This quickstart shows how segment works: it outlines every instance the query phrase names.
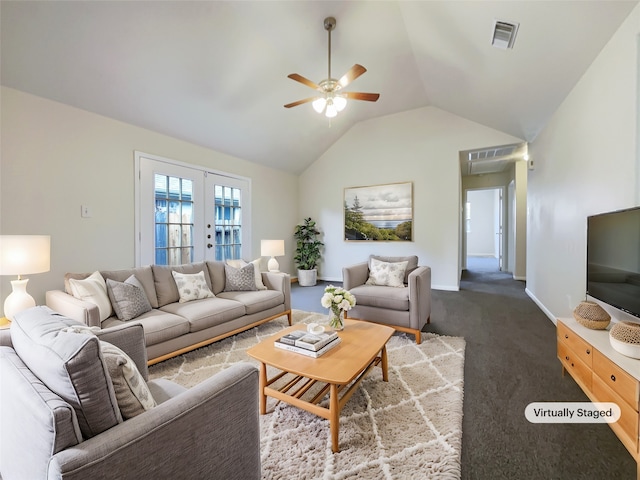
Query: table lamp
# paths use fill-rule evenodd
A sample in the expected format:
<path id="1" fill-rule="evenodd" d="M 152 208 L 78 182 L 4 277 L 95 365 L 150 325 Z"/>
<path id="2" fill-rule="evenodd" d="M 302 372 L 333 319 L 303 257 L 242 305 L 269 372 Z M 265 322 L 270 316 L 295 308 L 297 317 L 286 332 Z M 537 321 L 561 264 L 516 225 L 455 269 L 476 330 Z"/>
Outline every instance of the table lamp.
<path id="1" fill-rule="evenodd" d="M 261 240 L 261 256 L 270 256 L 267 266 L 269 271 L 274 272 L 279 272 L 279 264 L 275 257 L 278 256 L 283 256 L 285 253 L 284 244 L 284 240 Z"/>
<path id="2" fill-rule="evenodd" d="M 26 289 L 28 281 L 23 275 L 46 272 L 50 270 L 50 236 L 38 235 L 0 235 L 0 275 L 17 275 L 19 279 L 11 281 L 13 291 L 6 299 L 4 303 L 4 314 L 9 320 L 13 320 L 16 313 L 36 305 L 34 299 L 28 294 Z"/>

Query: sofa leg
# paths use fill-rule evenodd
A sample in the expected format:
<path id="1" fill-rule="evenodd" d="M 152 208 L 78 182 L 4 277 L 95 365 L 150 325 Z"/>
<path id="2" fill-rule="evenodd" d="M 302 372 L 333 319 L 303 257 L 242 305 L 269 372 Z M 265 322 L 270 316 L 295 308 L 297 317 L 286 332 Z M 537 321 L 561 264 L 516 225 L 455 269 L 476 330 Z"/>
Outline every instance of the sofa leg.
<path id="1" fill-rule="evenodd" d="M 415 339 L 417 345 L 421 344 L 421 331 L 417 330 L 415 334 Z"/>
<path id="2" fill-rule="evenodd" d="M 430 315 L 427 319 L 426 323 L 429 324 L 430 324 Z"/>
<path id="3" fill-rule="evenodd" d="M 287 313 L 289 327 L 290 326 L 292 325 L 292 310 L 289 310 Z"/>

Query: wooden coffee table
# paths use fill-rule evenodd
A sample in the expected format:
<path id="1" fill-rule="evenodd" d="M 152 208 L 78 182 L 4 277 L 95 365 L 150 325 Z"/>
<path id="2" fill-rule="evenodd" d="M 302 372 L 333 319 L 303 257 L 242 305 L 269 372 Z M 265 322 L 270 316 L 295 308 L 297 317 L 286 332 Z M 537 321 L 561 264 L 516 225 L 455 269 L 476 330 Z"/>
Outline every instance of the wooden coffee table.
<path id="1" fill-rule="evenodd" d="M 345 330 L 338 333 L 341 339 L 341 343 L 320 357 L 314 358 L 277 348 L 273 344 L 275 340 L 292 331 L 306 328 L 305 323 L 293 326 L 247 350 L 248 355 L 260 362 L 260 413 L 265 415 L 267 395 L 329 420 L 333 452 L 339 452 L 339 416 L 342 409 L 360 383 L 375 366 L 380 365 L 384 382 L 388 380 L 388 371 L 386 343 L 395 331 L 392 327 L 357 320 L 345 319 Z M 267 378 L 267 365 L 281 371 L 272 378 Z M 320 402 L 329 392 L 329 407 L 320 406 Z M 278 382 L 279 387 L 273 387 L 274 382 Z"/>

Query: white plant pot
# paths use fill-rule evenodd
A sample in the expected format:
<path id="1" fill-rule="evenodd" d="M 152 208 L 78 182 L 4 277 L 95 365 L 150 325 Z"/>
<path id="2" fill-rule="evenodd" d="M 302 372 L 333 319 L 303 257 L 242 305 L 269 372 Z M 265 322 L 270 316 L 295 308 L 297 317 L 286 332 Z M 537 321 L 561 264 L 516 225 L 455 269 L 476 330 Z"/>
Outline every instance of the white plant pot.
<path id="1" fill-rule="evenodd" d="M 301 286 L 312 286 L 316 285 L 317 281 L 317 269 L 309 270 L 302 270 L 298 269 L 298 284 Z"/>

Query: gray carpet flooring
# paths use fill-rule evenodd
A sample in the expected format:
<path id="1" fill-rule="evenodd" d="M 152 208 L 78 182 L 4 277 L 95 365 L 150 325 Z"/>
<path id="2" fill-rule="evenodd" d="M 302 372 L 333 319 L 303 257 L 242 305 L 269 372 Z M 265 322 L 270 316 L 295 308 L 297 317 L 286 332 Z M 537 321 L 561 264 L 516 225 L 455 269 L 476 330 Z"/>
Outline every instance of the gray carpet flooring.
<path id="1" fill-rule="evenodd" d="M 469 262 L 458 292 L 432 291 L 432 322 L 423 329 L 427 332 L 464 337 L 466 342 L 462 460 L 462 479 L 563 479 L 611 479 L 632 480 L 636 478 L 636 463 L 608 426 L 603 424 L 530 424 L 524 416 L 525 407 L 532 402 L 557 401 L 589 401 L 569 375 L 562 376 L 560 363 L 556 356 L 555 326 L 524 292 L 525 283 L 513 280 L 510 274 L 498 272 L 496 262 L 478 259 Z M 292 286 L 292 308 L 327 313 L 320 305 L 320 298 L 327 283 L 321 282 L 313 287 Z"/>

